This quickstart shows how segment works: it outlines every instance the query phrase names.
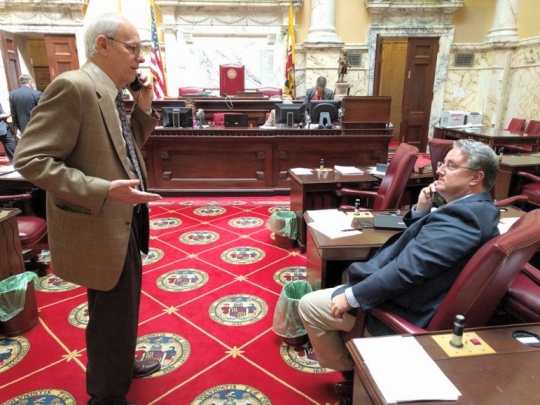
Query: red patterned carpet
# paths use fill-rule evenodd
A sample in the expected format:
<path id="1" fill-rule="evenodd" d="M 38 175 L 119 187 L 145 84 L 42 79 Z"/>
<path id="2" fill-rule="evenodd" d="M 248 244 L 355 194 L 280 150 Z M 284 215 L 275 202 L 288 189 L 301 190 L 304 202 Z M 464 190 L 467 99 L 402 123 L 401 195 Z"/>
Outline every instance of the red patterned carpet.
<path id="1" fill-rule="evenodd" d="M 288 197 L 240 198 L 168 198 L 151 205 L 151 251 L 144 261 L 144 273 L 137 356 L 141 358 L 158 358 L 163 369 L 150 377 L 134 380 L 128 399 L 138 404 L 187 405 L 195 404 L 208 405 L 267 405 L 337 404 L 338 399 L 333 392 L 333 385 L 342 378 L 340 374 L 320 367 L 309 347 L 294 349 L 283 344 L 271 329 L 274 309 L 284 282 L 305 276 L 306 258 L 296 249 L 283 249 L 275 246 L 265 225 L 272 212 L 289 209 Z M 86 322 L 86 290 L 49 275 L 41 279 L 37 294 L 40 323 L 23 336 L 8 339 L 0 337 L 0 404 L 26 404 L 86 404 L 85 381 L 85 353 L 84 330 Z M 89 256 L 80 260 L 93 260 L 90 251 Z"/>

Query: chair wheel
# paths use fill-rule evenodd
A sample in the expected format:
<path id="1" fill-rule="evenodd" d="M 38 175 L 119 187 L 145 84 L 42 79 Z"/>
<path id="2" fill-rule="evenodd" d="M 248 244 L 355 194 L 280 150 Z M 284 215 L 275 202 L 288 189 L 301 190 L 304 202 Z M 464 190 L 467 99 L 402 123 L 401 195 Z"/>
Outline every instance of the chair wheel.
<path id="1" fill-rule="evenodd" d="M 344 397 L 340 399 L 339 405 L 352 405 L 352 398 L 346 397 Z"/>

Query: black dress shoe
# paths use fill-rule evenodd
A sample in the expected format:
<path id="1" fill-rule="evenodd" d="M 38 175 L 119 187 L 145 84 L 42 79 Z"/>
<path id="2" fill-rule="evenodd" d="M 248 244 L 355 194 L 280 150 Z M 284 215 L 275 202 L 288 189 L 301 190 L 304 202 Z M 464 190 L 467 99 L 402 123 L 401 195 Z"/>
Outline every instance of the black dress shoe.
<path id="1" fill-rule="evenodd" d="M 135 361 L 133 372 L 133 378 L 141 378 L 149 375 L 160 370 L 161 365 L 158 360 L 142 360 L 140 361 Z"/>
<path id="2" fill-rule="evenodd" d="M 353 390 L 353 383 L 350 381 L 344 381 L 335 384 L 334 388 L 336 395 L 342 398 L 352 398 Z"/>

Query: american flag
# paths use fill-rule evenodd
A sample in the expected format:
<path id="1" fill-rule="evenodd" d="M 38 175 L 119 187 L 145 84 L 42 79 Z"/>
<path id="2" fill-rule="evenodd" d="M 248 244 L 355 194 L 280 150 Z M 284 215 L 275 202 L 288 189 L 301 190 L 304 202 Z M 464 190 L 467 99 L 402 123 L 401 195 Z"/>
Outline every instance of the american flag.
<path id="1" fill-rule="evenodd" d="M 150 1 L 151 23 L 151 40 L 152 40 L 150 64 L 151 73 L 153 77 L 154 89 L 156 99 L 163 99 L 167 94 L 167 88 L 165 75 L 163 67 L 160 49 L 157 34 L 154 11 L 154 5 L 153 1 Z"/>

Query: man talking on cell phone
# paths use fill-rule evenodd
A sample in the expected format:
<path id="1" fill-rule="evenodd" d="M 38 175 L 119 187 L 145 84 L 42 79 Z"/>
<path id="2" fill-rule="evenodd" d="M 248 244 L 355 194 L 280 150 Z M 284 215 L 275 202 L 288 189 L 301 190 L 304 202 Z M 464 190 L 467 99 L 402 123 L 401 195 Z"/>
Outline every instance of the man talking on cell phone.
<path id="1" fill-rule="evenodd" d="M 142 86 L 139 91 L 129 90 L 135 100 L 130 119 L 126 116 L 122 98 L 123 88 L 133 81 L 144 58 L 141 52 L 141 42 L 136 28 L 121 14 L 105 14 L 90 22 L 86 28 L 84 40 L 87 62 L 78 70 L 67 72 L 59 76 L 46 88 L 18 146 L 15 157 L 15 167 L 26 179 L 47 191 L 48 236 L 54 273 L 65 280 L 87 287 L 89 318 L 86 334 L 88 363 L 86 373 L 88 405 L 130 405 L 126 398 L 133 377 L 145 376 L 161 368 L 158 360 L 134 362 L 137 333 L 142 273 L 141 252 L 148 253 L 149 229 L 148 202 L 161 199 L 159 195 L 146 192 L 146 171 L 140 150 L 159 121 L 159 116 L 151 105 L 153 98 L 152 79 L 139 73 Z"/>
<path id="2" fill-rule="evenodd" d="M 488 241 L 499 234 L 498 227 L 500 211 L 493 203 L 489 191 L 498 176 L 499 164 L 497 156 L 489 146 L 472 140 L 458 140 L 437 168 L 438 179 L 420 192 L 417 205 L 403 218 L 408 227 L 405 231 L 390 238 L 372 258 L 366 262 L 353 263 L 347 270 L 348 282 L 341 286 L 317 291 L 304 295 L 299 304 L 299 313 L 321 366 L 342 371 L 347 380 L 352 381 L 354 363 L 348 353 L 340 332 L 349 332 L 355 324 L 355 316 L 374 307 L 381 306 L 422 328 L 428 324 L 461 271 L 475 252 Z M 384 335 L 395 333 L 367 312 L 366 317 L 366 328 L 371 335 Z M 430 199 L 436 192 L 446 200 L 446 204 L 435 210 Z"/>

